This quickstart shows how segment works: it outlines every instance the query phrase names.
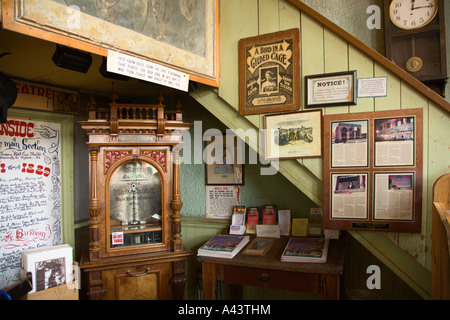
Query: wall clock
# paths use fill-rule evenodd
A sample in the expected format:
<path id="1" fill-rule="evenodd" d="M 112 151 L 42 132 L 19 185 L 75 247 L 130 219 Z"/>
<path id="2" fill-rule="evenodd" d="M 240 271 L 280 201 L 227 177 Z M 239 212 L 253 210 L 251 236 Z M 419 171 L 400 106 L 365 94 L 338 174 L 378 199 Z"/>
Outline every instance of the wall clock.
<path id="1" fill-rule="evenodd" d="M 437 0 L 393 0 L 390 5 L 389 11 L 390 19 L 393 24 L 399 28 L 407 30 L 417 29 L 425 26 L 433 20 L 438 11 L 438 5 Z"/>
<path id="2" fill-rule="evenodd" d="M 445 37 L 445 25 L 444 4 L 444 0 L 384 0 L 385 29 L 386 57 L 435 91 L 444 97 L 445 88 L 447 80 L 447 71 Z"/>

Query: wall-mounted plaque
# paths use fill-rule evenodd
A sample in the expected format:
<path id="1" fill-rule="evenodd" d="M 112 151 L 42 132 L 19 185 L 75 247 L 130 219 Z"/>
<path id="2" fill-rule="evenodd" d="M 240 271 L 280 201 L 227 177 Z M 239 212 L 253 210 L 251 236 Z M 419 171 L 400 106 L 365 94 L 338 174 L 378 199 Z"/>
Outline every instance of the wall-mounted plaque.
<path id="1" fill-rule="evenodd" d="M 306 96 L 306 108 L 330 106 L 351 105 L 356 105 L 357 98 L 356 83 L 356 71 L 347 71 L 343 72 L 322 74 L 306 76 L 305 84 Z"/>

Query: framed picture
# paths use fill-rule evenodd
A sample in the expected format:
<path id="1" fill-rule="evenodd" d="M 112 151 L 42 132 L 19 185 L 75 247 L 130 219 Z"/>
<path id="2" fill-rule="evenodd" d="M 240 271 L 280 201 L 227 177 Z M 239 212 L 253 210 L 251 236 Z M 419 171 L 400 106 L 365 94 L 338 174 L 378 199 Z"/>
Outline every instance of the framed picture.
<path id="1" fill-rule="evenodd" d="M 324 196 L 323 211 L 329 213 L 323 215 L 324 228 L 329 229 L 420 233 L 422 218 L 423 160 L 423 142 L 421 138 L 423 131 L 423 108 L 371 112 L 324 115 L 323 120 L 323 132 Z"/>
<path id="2" fill-rule="evenodd" d="M 205 142 L 205 149 L 204 153 L 206 185 L 244 185 L 244 165 L 245 159 L 243 159 L 245 147 L 242 140 L 240 140 L 237 136 L 230 134 L 225 135 L 213 135 L 209 137 L 210 140 Z"/>
<path id="3" fill-rule="evenodd" d="M 316 110 L 314 111 L 308 111 L 268 115 L 264 116 L 265 130 L 265 156 L 267 160 L 304 158 L 313 157 L 318 157 L 322 156 L 322 110 Z"/>
<path id="4" fill-rule="evenodd" d="M 356 71 L 350 71 L 346 72 L 342 72 L 305 76 L 306 102 L 306 108 L 338 106 L 343 105 L 356 105 L 357 99 L 356 81 L 357 81 Z"/>
<path id="5" fill-rule="evenodd" d="M 179 70 L 189 75 L 191 80 L 218 87 L 218 0 L 147 1 L 143 0 L 120 0 L 112 1 L 96 0 L 2 0 L 2 26 L 6 29 L 36 37 L 49 41 L 69 46 L 106 57 L 109 49 L 131 55 Z"/>
<path id="6" fill-rule="evenodd" d="M 289 30 L 253 37 L 242 39 L 239 42 L 239 110 L 241 115 L 245 115 L 298 110 L 300 106 L 301 87 L 299 78 L 300 72 L 300 40 L 299 29 L 291 29 Z"/>
<path id="7" fill-rule="evenodd" d="M 255 255 L 265 255 L 274 242 L 276 240 L 272 238 L 255 237 L 253 240 L 245 249 L 242 254 Z"/>

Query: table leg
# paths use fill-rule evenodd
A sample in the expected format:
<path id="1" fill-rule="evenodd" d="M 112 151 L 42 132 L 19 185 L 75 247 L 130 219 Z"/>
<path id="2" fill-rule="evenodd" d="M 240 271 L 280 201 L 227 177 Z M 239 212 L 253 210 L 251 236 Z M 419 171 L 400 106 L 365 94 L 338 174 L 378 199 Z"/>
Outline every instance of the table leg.
<path id="1" fill-rule="evenodd" d="M 337 275 L 327 275 L 323 274 L 322 276 L 321 274 L 321 291 L 322 299 L 325 300 L 339 300 L 340 298 L 340 277 Z"/>
<path id="2" fill-rule="evenodd" d="M 203 288 L 203 299 L 206 300 L 214 300 L 215 298 L 215 291 L 216 275 L 216 271 L 215 264 L 208 263 L 203 261 L 202 266 Z"/>

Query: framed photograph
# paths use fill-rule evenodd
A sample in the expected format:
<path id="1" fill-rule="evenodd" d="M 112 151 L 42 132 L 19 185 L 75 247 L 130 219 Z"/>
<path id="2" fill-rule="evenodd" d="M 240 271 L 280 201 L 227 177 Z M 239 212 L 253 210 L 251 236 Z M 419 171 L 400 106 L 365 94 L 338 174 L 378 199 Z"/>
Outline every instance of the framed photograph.
<path id="1" fill-rule="evenodd" d="M 300 72 L 300 35 L 298 28 L 288 30 L 239 40 L 239 110 L 241 115 L 248 115 L 275 112 L 299 110 L 300 106 L 301 87 L 299 78 Z"/>
<path id="2" fill-rule="evenodd" d="M 270 238 L 256 237 L 245 249 L 242 254 L 255 255 L 265 255 L 275 240 L 276 239 Z"/>
<path id="3" fill-rule="evenodd" d="M 323 74 L 306 76 L 305 79 L 306 101 L 306 108 L 338 106 L 343 105 L 356 105 L 357 101 L 357 92 L 356 87 L 357 80 L 356 71 L 349 71 L 347 72 L 343 72 Z"/>
<path id="4" fill-rule="evenodd" d="M 36 37 L 49 41 L 69 46 L 106 57 L 108 49 L 131 55 L 179 70 L 189 75 L 191 80 L 214 86 L 219 86 L 218 63 L 218 0 L 147 1 L 143 0 L 98 1 L 88 0 L 2 0 L 2 25 L 6 29 Z"/>
<path id="5" fill-rule="evenodd" d="M 264 116 L 265 130 L 265 158 L 268 160 L 305 158 L 322 156 L 322 110 L 316 110 L 314 111 L 308 111 L 270 115 Z"/>
<path id="6" fill-rule="evenodd" d="M 236 136 L 231 134 L 225 135 L 213 135 L 209 137 L 210 140 L 205 142 L 205 149 L 204 153 L 206 185 L 244 185 L 244 165 L 245 159 L 243 159 L 245 146 L 242 140 Z"/>

